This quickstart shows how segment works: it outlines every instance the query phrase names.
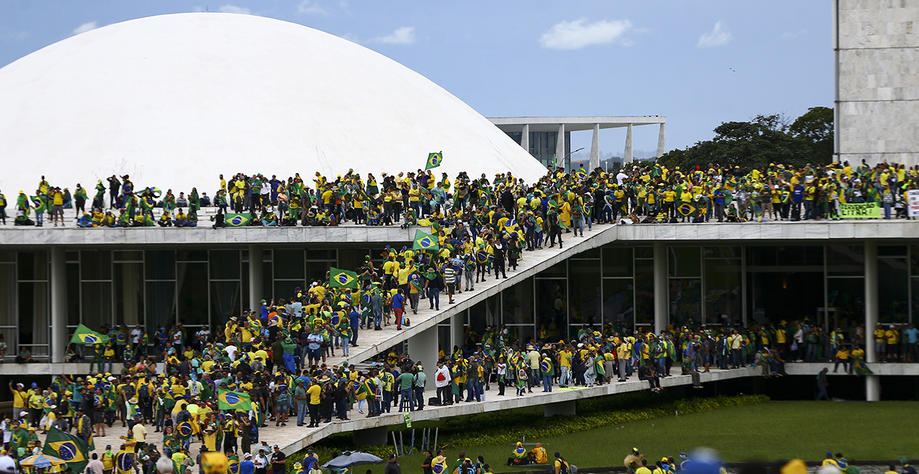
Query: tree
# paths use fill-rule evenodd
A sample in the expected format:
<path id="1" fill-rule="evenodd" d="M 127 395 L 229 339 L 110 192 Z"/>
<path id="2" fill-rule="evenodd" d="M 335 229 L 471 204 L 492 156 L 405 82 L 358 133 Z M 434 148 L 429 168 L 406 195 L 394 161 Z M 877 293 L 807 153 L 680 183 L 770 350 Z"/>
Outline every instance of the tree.
<path id="1" fill-rule="evenodd" d="M 808 143 L 810 147 L 809 155 L 818 163 L 829 163 L 832 159 L 834 148 L 834 112 L 832 108 L 822 107 L 813 107 L 796 119 L 789 128 L 789 132 L 796 138 Z"/>
<path id="2" fill-rule="evenodd" d="M 832 158 L 833 137 L 832 110 L 824 107 L 814 107 L 789 125 L 784 117 L 777 114 L 755 116 L 750 122 L 724 122 L 714 129 L 715 137 L 711 140 L 701 141 L 682 150 L 673 150 L 660 157 L 658 161 L 669 167 L 679 166 L 684 169 L 697 167 L 706 168 L 714 164 L 732 168 L 738 166 L 744 171 L 754 168 L 764 168 L 779 163 L 798 168 L 808 163 L 817 164 L 829 163 Z"/>

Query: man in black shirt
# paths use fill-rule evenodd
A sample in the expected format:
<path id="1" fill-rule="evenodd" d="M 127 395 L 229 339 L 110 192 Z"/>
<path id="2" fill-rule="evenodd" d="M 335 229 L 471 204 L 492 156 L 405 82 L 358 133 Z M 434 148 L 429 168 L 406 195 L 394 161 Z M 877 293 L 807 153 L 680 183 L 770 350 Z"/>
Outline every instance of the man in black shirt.
<path id="1" fill-rule="evenodd" d="M 424 454 L 425 454 L 425 458 L 421 465 L 424 474 L 433 474 L 432 467 L 433 458 L 432 454 L 430 450 L 426 450 Z"/>
<path id="2" fill-rule="evenodd" d="M 401 468 L 397 461 L 396 454 L 391 454 L 389 461 L 385 466 L 384 470 L 384 474 L 401 474 Z"/>
<path id="3" fill-rule="evenodd" d="M 280 451 L 278 444 L 273 446 L 274 451 L 272 455 L 270 460 L 273 472 L 276 474 L 284 474 L 286 470 L 286 455 Z"/>

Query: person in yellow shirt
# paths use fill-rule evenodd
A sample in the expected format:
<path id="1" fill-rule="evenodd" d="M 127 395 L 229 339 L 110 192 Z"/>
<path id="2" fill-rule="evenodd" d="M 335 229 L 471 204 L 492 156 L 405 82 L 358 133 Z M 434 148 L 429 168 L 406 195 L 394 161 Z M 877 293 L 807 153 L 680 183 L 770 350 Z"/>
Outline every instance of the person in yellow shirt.
<path id="1" fill-rule="evenodd" d="M 321 398 L 321 387 L 317 380 L 313 379 L 309 389 L 307 389 L 308 403 L 308 407 L 310 418 L 310 422 L 308 427 L 319 427 L 319 409 Z"/>
<path id="2" fill-rule="evenodd" d="M 24 389 L 24 384 L 18 383 L 14 386 L 12 382 L 9 382 L 9 388 L 12 394 L 13 400 L 13 420 L 17 420 L 20 418 L 20 414 L 25 410 L 27 404 L 28 396 L 27 392 Z"/>
<path id="3" fill-rule="evenodd" d="M 876 327 L 873 332 L 876 354 L 878 360 L 884 360 L 886 352 L 886 332 L 881 324 L 882 323 L 877 323 Z"/>
<path id="4" fill-rule="evenodd" d="M 849 359 L 851 354 L 849 348 L 845 346 L 840 346 L 836 353 L 835 363 L 833 372 L 836 373 L 840 364 L 842 364 L 844 369 L 844 373 L 851 373 L 851 368 Z"/>
<path id="5" fill-rule="evenodd" d="M 898 354 L 899 332 L 897 328 L 892 325 L 891 324 L 885 332 L 886 348 L 887 361 L 896 361 L 898 358 Z"/>

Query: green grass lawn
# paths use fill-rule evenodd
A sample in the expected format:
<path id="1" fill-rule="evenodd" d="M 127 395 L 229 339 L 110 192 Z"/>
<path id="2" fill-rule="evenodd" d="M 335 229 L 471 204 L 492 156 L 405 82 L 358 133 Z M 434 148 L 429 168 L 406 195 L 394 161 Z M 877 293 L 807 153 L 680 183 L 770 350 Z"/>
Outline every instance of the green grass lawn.
<path id="1" fill-rule="evenodd" d="M 581 467 L 619 466 L 632 447 L 639 447 L 649 460 L 657 460 L 664 456 L 676 456 L 695 447 L 704 446 L 716 449 L 725 461 L 780 460 L 798 457 L 807 460 L 820 460 L 827 450 L 842 452 L 850 459 L 874 460 L 895 459 L 904 456 L 919 459 L 919 402 L 795 402 L 770 402 L 687 415 L 656 418 L 644 421 L 621 424 L 545 439 L 526 438 L 528 443 L 541 442 L 549 452 L 560 451 L 570 462 Z M 504 464 L 513 446 L 465 446 L 455 443 L 448 448 L 447 457 L 451 464 L 462 450 L 472 459 L 482 454 L 495 471 L 513 470 Z M 419 472 L 422 456 L 414 455 L 400 458 L 403 472 Z M 383 473 L 383 465 L 370 466 L 374 474 Z M 363 474 L 366 468 L 360 466 L 354 473 Z M 520 437 L 527 433 L 520 430 Z"/>

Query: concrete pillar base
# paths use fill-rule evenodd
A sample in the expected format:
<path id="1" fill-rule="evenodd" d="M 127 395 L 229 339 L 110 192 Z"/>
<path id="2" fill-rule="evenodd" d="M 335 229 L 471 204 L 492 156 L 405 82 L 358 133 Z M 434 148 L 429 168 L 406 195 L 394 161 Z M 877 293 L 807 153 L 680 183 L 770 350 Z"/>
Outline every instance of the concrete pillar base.
<path id="1" fill-rule="evenodd" d="M 544 417 L 563 416 L 569 417 L 576 416 L 576 408 L 577 404 L 576 401 L 568 401 L 564 402 L 561 402 L 544 405 Z"/>
<path id="2" fill-rule="evenodd" d="M 382 446 L 388 443 L 387 434 L 388 436 L 388 428 L 384 426 L 380 427 L 367 429 L 352 432 L 352 440 L 354 444 L 359 446 L 364 445 Z"/>
<path id="3" fill-rule="evenodd" d="M 869 375 L 865 377 L 866 395 L 866 401 L 871 402 L 875 402 L 881 400 L 880 380 L 878 375 Z"/>

